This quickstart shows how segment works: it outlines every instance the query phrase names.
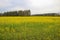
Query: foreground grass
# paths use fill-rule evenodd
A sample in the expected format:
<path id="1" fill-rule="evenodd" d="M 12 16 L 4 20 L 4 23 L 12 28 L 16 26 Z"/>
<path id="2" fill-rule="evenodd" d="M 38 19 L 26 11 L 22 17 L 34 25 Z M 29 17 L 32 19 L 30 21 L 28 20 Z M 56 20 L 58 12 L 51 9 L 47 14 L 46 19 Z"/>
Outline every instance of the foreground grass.
<path id="1" fill-rule="evenodd" d="M 22 17 L 18 18 L 20 17 L 7 17 L 9 18 L 5 17 L 6 18 L 2 17 L 0 19 L 0 40 L 60 40 L 60 18 L 56 17 L 57 18 L 53 17 L 26 17 L 20 18 Z M 23 21 L 23 19 L 24 19 L 24 20 Z"/>
<path id="2" fill-rule="evenodd" d="M 15 24 L 0 24 L 0 40 L 60 40 L 60 24 L 58 23 L 59 24 L 53 23 L 46 23 L 32 22 L 27 23 L 29 22 L 25 23 L 27 22 L 23 23 Z"/>

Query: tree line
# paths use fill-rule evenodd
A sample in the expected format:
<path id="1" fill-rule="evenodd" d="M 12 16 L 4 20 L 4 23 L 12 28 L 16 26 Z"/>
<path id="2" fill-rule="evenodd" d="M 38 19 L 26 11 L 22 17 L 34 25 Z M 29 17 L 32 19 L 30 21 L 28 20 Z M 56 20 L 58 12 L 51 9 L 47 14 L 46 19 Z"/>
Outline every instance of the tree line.
<path id="1" fill-rule="evenodd" d="M 29 10 L 23 10 L 25 11 L 20 10 L 18 11 L 12 11 L 1 13 L 0 12 L 0 16 L 60 16 L 60 13 L 49 13 L 39 14 L 31 15 L 31 11 Z"/>
<path id="2" fill-rule="evenodd" d="M 60 13 L 46 13 L 42 14 L 37 14 L 31 16 L 60 16 Z"/>
<path id="3" fill-rule="evenodd" d="M 21 11 L 12 11 L 8 12 L 0 13 L 0 16 L 30 16 L 31 14 L 30 10 L 23 10 L 25 11 L 19 10 Z"/>

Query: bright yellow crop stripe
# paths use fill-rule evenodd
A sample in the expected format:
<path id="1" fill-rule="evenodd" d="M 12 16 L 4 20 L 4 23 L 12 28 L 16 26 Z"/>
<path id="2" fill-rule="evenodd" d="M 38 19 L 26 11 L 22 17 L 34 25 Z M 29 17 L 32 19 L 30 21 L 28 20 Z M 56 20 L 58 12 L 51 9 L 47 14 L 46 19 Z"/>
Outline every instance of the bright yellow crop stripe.
<path id="1" fill-rule="evenodd" d="M 15 23 L 28 22 L 59 22 L 60 21 L 60 17 L 43 17 L 37 16 L 39 17 L 33 16 L 35 17 L 0 17 L 0 23 Z"/>

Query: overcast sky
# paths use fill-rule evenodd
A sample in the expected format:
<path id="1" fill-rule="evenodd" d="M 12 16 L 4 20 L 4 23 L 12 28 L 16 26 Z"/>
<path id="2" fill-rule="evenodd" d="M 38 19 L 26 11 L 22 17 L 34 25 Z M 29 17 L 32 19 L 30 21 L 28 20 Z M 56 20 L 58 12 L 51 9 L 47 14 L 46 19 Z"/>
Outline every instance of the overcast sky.
<path id="1" fill-rule="evenodd" d="M 32 14 L 47 13 L 51 13 L 49 12 L 53 13 L 51 12 L 55 13 L 59 13 L 60 11 L 60 0 L 0 0 L 0 12 L 9 11 L 20 10 L 24 10 L 28 9 L 26 10 L 30 9 Z"/>

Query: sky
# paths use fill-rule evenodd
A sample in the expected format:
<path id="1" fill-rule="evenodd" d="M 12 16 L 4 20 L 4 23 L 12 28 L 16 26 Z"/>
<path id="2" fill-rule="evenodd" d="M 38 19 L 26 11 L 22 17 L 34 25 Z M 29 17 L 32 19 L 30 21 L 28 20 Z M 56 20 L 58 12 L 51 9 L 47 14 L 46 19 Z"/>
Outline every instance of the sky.
<path id="1" fill-rule="evenodd" d="M 25 10 L 29 10 L 30 9 L 31 10 L 31 14 L 36 14 L 49 13 L 60 13 L 60 0 L 0 0 L 0 12 L 12 11 Z"/>

